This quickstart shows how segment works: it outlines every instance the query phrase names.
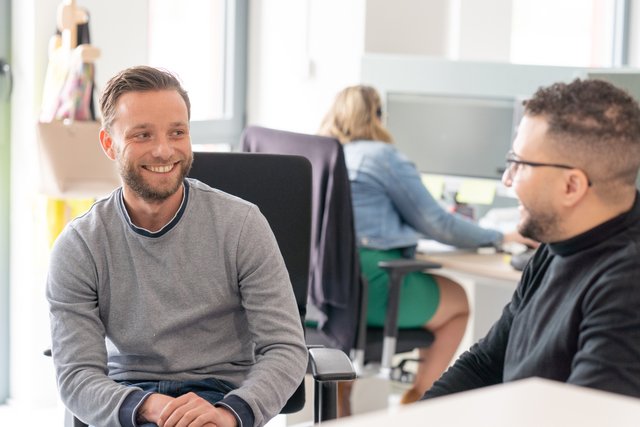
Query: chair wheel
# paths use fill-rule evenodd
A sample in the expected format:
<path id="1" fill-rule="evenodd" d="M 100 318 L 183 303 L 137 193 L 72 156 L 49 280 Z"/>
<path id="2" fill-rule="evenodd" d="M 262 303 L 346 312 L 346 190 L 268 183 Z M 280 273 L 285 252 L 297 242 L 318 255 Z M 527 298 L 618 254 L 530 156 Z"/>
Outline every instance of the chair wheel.
<path id="1" fill-rule="evenodd" d="M 408 372 L 404 372 L 401 376 L 400 378 L 400 382 L 405 383 L 413 383 L 415 378 L 415 375 L 412 373 Z"/>
<path id="2" fill-rule="evenodd" d="M 402 377 L 404 373 L 404 371 L 401 367 L 397 366 L 398 367 L 393 367 L 390 373 L 390 379 L 394 381 L 402 381 Z"/>
<path id="3" fill-rule="evenodd" d="M 399 364 L 391 369 L 390 378 L 391 380 L 398 381 L 402 383 L 413 383 L 415 379 L 415 374 L 412 372 L 405 369 L 405 365 L 409 362 L 421 363 L 421 359 L 403 359 Z"/>

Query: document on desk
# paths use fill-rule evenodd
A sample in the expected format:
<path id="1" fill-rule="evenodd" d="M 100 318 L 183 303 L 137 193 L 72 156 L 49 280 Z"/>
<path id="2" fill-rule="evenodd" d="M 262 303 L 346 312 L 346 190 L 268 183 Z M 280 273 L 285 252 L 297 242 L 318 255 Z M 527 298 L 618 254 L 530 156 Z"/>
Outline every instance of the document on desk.
<path id="1" fill-rule="evenodd" d="M 438 242 L 434 240 L 428 239 L 419 239 L 417 246 L 416 251 L 420 253 L 430 254 L 445 253 L 451 252 L 460 251 L 460 249 L 454 246 L 449 245 Z"/>
<path id="2" fill-rule="evenodd" d="M 493 208 L 488 211 L 483 218 L 478 221 L 478 224 L 482 227 L 495 229 L 504 232 L 509 232 L 515 230 L 519 221 L 520 214 L 517 207 L 509 207 L 505 208 Z"/>

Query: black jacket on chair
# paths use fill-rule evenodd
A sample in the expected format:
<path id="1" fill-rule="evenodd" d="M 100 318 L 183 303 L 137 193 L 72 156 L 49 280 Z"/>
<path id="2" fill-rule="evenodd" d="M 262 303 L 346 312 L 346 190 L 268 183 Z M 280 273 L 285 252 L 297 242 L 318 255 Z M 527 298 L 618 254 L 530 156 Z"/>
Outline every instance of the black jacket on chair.
<path id="1" fill-rule="evenodd" d="M 356 247 L 349 181 L 341 144 L 336 139 L 251 126 L 246 129 L 242 137 L 242 151 L 298 155 L 306 157 L 312 164 L 313 185 L 312 192 L 312 245 L 310 257 L 309 303 L 316 307 L 324 316 L 320 323 L 321 330 L 332 340 L 334 345 L 346 352 L 355 347 L 356 334 L 359 316 L 359 284 L 360 276 L 359 261 Z"/>

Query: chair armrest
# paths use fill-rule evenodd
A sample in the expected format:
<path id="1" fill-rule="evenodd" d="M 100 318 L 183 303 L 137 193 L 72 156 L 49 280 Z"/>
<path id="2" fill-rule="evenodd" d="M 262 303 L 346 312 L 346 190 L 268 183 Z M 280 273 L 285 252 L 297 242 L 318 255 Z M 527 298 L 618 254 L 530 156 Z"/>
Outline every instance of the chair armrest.
<path id="1" fill-rule="evenodd" d="M 390 274 L 393 272 L 403 275 L 410 273 L 410 272 L 421 271 L 428 269 L 435 269 L 443 267 L 440 264 L 428 261 L 412 259 L 397 259 L 395 260 L 380 261 L 378 264 L 379 267 L 385 270 Z"/>
<path id="2" fill-rule="evenodd" d="M 355 380 L 356 376 L 356 372 L 348 356 L 342 351 L 338 349 L 321 347 L 322 346 L 308 346 L 309 354 L 309 363 L 314 381 L 314 424 L 316 424 L 337 418 L 337 383 L 341 381 Z"/>
<path id="3" fill-rule="evenodd" d="M 351 361 L 347 355 L 342 351 L 338 349 L 321 347 L 309 347 L 309 358 L 312 375 L 315 381 L 346 381 L 356 379 L 356 373 Z"/>

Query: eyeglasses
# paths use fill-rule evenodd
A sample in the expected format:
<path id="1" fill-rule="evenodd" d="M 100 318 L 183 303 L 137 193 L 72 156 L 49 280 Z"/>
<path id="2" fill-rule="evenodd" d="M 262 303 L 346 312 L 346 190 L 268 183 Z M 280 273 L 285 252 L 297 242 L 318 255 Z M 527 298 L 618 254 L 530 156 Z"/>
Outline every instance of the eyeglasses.
<path id="1" fill-rule="evenodd" d="M 503 180 L 512 181 L 518 171 L 520 166 L 524 165 L 532 167 L 550 167 L 564 169 L 576 169 L 581 170 L 576 167 L 564 164 L 549 163 L 535 162 L 520 160 L 515 158 L 515 153 L 509 152 L 506 159 L 506 167 L 503 173 Z M 592 186 L 592 182 L 590 180 L 587 175 L 588 186 Z M 586 172 L 582 171 L 585 175 L 586 177 Z"/>

